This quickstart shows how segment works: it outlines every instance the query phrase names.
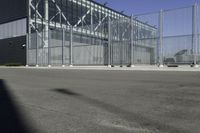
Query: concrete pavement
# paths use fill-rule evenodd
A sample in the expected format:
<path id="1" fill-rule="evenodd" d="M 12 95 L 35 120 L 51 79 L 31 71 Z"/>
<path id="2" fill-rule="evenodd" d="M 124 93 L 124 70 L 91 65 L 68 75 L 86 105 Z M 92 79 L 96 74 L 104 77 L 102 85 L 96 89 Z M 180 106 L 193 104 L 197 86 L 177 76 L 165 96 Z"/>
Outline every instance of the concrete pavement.
<path id="1" fill-rule="evenodd" d="M 67 69 L 53 68 L 49 69 L 21 68 L 0 68 L 1 90 L 0 92 L 1 106 L 4 110 L 9 109 L 11 114 L 17 114 L 18 117 L 11 116 L 5 111 L 0 111 L 0 123 L 6 133 L 5 128 L 15 124 L 10 121 L 18 122 L 21 128 L 16 130 L 23 131 L 27 133 L 78 133 L 198 133 L 200 129 L 200 73 L 196 71 L 195 72 L 173 71 L 122 71 L 108 71 L 104 69 L 96 70 Z M 10 116 L 4 124 L 6 114 Z"/>

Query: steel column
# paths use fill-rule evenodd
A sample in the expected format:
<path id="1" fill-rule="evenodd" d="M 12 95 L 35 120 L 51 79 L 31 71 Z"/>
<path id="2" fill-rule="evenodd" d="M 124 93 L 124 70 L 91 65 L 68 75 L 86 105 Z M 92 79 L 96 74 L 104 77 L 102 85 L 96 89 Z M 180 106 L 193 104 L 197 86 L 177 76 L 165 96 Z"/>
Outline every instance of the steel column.
<path id="1" fill-rule="evenodd" d="M 109 16 L 108 21 L 108 67 L 111 67 L 111 21 Z"/>
<path id="2" fill-rule="evenodd" d="M 130 32 L 131 30 L 130 37 L 130 67 L 134 67 L 134 55 L 133 57 L 134 51 L 134 42 L 133 38 L 134 34 L 133 33 L 133 15 L 131 15 L 130 22 Z"/>
<path id="3" fill-rule="evenodd" d="M 63 27 L 62 32 L 62 66 L 65 67 L 65 59 L 64 56 L 65 58 L 64 54 L 65 56 L 64 52 L 65 40 L 65 29 Z"/>
<path id="4" fill-rule="evenodd" d="M 44 35 L 44 41 L 45 45 L 43 46 L 48 47 L 48 40 L 49 36 L 48 38 L 49 32 L 48 34 L 49 28 L 49 22 L 48 24 L 49 18 L 49 4 L 48 0 L 45 0 L 44 3 L 44 9 L 45 7 L 44 12 L 45 22 Z"/>
<path id="5" fill-rule="evenodd" d="M 198 67 L 197 62 L 197 47 L 198 43 L 197 36 L 198 32 L 197 34 L 197 20 L 198 22 L 197 17 L 197 10 L 198 12 L 197 8 L 198 6 L 196 3 L 194 6 L 193 4 L 192 19 L 192 47 L 193 53 L 192 53 L 194 58 L 194 62 L 193 63 L 194 67 Z"/>
<path id="6" fill-rule="evenodd" d="M 28 67 L 30 65 L 29 62 L 29 48 L 31 44 L 31 7 L 30 7 L 32 0 L 29 0 L 28 3 L 28 11 L 27 26 L 28 26 L 27 31 L 28 35 L 27 33 L 26 42 L 27 42 L 26 45 L 26 66 Z"/>
<path id="7" fill-rule="evenodd" d="M 51 67 L 51 42 L 49 36 L 50 38 L 51 32 L 49 29 L 48 34 L 49 34 L 48 37 L 48 67 Z"/>
<path id="8" fill-rule="evenodd" d="M 38 64 L 38 32 L 36 32 L 36 67 L 40 66 Z"/>
<path id="9" fill-rule="evenodd" d="M 27 32 L 26 37 L 26 67 L 30 66 L 29 65 L 29 34 Z"/>
<path id="10" fill-rule="evenodd" d="M 69 54 L 70 58 L 70 64 L 68 65 L 73 66 L 73 26 L 70 26 L 70 56 Z"/>

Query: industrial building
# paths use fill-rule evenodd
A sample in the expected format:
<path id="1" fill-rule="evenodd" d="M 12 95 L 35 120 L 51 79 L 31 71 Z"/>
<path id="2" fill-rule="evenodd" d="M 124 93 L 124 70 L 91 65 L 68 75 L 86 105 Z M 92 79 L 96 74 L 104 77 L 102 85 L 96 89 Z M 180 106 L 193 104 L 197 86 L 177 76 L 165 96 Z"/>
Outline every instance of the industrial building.
<path id="1" fill-rule="evenodd" d="M 164 59 L 162 51 L 162 28 L 161 30 L 162 22 L 162 14 L 158 13 L 159 23 L 155 25 L 139 19 L 135 16 L 130 16 L 126 15 L 122 12 L 116 11 L 106 6 L 107 5 L 98 3 L 93 0 L 20 0 L 16 1 L 8 0 L 4 0 L 0 2 L 0 10 L 4 11 L 0 13 L 0 64 L 13 63 L 20 63 L 29 66 L 62 66 L 85 65 L 104 65 L 113 66 L 118 65 L 123 66 L 132 66 L 135 64 L 154 64 L 158 63 L 162 64 Z M 181 60 L 182 59 L 176 56 L 177 60 Z M 173 54 L 177 56 L 179 54 Z"/>
<path id="2" fill-rule="evenodd" d="M 0 2 L 0 64 L 3 65 L 9 63 L 20 63 L 24 65 L 26 64 L 26 50 L 25 46 L 26 42 L 27 26 L 27 6 L 26 0 L 20 0 L 16 1 L 10 0 L 3 0 L 1 1 Z"/>

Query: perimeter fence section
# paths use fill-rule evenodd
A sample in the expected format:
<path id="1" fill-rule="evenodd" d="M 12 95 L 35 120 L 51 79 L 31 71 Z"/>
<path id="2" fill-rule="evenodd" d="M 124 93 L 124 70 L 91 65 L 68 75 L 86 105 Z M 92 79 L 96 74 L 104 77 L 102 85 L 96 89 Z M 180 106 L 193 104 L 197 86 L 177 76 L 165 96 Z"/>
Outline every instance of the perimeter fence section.
<path id="1" fill-rule="evenodd" d="M 107 65 L 108 63 L 108 40 L 106 36 L 106 34 L 102 34 L 93 32 L 88 32 L 88 30 L 84 30 L 84 27 L 79 28 L 79 27 L 71 27 L 64 29 L 62 28 L 50 29 L 46 34 L 48 34 L 48 39 L 45 41 L 45 32 L 35 32 L 31 34 L 31 45 L 29 45 L 29 65 L 33 65 L 46 66 L 50 65 L 54 66 L 69 65 Z M 100 28 L 103 32 L 103 27 L 102 29 Z"/>
<path id="2" fill-rule="evenodd" d="M 110 31 L 111 31 L 109 35 L 111 36 L 110 41 L 111 39 L 111 64 L 114 65 L 125 65 L 130 66 L 136 64 L 146 64 L 150 65 L 151 64 L 155 64 L 157 47 L 157 28 L 136 18 L 130 17 L 130 18 L 122 20 L 116 20 L 111 22 Z"/>
<path id="3" fill-rule="evenodd" d="M 44 22 L 45 14 L 41 17 L 34 15 L 31 16 L 31 24 L 28 37 L 27 58 L 28 65 L 50 66 L 81 65 L 109 65 L 130 66 L 139 64 L 152 65 L 156 64 L 160 65 L 169 64 L 183 64 L 188 65 L 200 63 L 200 6 L 196 4 L 192 6 L 169 10 L 162 10 L 158 12 L 136 15 L 119 18 L 115 17 L 112 18 L 107 15 L 96 12 L 93 13 L 93 17 L 89 16 L 85 16 L 85 20 L 91 20 L 91 23 L 82 20 L 77 22 L 72 25 L 68 25 L 61 19 L 52 17 L 55 21 Z M 104 20 L 98 21 L 98 16 Z"/>
<path id="4" fill-rule="evenodd" d="M 168 10 L 161 10 L 160 12 L 143 14 L 134 16 L 136 19 L 152 26 L 155 27 L 156 32 L 155 33 L 155 37 L 154 39 L 157 44 L 156 62 L 159 64 L 188 64 L 186 65 L 194 64 L 198 64 L 200 61 L 200 36 L 199 32 L 200 20 L 200 11 L 199 7 L 196 3 L 194 6 L 185 7 L 176 9 Z M 148 42 L 146 42 L 146 36 L 144 39 L 140 37 L 139 37 L 138 41 L 140 40 L 146 44 L 147 46 Z"/>
<path id="5" fill-rule="evenodd" d="M 72 38 L 73 38 L 72 55 L 72 64 L 75 65 L 108 65 L 108 22 L 104 21 L 106 22 L 99 24 L 88 25 L 75 27 L 73 31 Z"/>

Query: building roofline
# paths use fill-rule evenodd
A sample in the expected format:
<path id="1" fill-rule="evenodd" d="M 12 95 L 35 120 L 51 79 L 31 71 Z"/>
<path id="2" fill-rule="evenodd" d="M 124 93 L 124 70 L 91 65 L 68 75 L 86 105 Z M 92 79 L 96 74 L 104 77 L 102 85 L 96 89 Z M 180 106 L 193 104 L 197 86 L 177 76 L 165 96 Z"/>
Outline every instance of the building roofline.
<path id="1" fill-rule="evenodd" d="M 1 25 L 15 21 L 23 19 L 27 19 L 27 16 L 22 16 L 24 17 L 18 17 L 5 21 L 0 23 L 0 25 Z"/>
<path id="2" fill-rule="evenodd" d="M 93 3 L 103 7 L 112 11 L 125 17 L 131 17 L 129 16 L 124 14 L 111 8 L 100 3 L 93 0 L 89 0 L 90 2 L 94 2 Z"/>

